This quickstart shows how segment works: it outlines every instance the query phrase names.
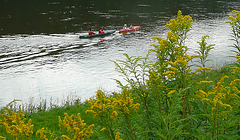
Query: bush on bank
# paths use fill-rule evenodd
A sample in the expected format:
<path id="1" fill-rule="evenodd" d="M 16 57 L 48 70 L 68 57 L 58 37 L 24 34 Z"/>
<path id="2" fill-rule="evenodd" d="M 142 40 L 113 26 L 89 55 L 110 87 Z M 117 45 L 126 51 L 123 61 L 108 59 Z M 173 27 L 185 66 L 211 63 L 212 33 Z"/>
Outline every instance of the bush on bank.
<path id="1" fill-rule="evenodd" d="M 0 121 L 0 139 L 65 139 L 63 140 L 74 139 L 78 140 L 85 139 L 108 139 L 112 140 L 129 139 L 201 139 L 240 139 L 240 126 L 239 122 L 240 102 L 240 55 L 239 43 L 240 33 L 240 11 L 233 10 L 228 22 L 232 28 L 232 33 L 236 55 L 236 63 L 219 70 L 214 70 L 206 65 L 209 60 L 210 51 L 214 48 L 214 44 L 207 44 L 208 35 L 204 35 L 199 43 L 199 50 L 192 56 L 188 55 L 188 48 L 185 44 L 187 34 L 191 29 L 192 17 L 187 15 L 185 16 L 179 11 L 176 19 L 172 19 L 166 26 L 170 31 L 165 39 L 158 37 L 152 37 L 158 44 L 153 44 L 145 58 L 129 56 L 125 54 L 127 60 L 119 60 L 113 61 L 116 65 L 116 70 L 120 72 L 127 84 L 120 83 L 120 80 L 116 80 L 123 92 L 119 93 L 107 94 L 102 91 L 97 91 L 96 97 L 82 104 L 79 103 L 72 106 L 66 106 L 36 113 L 24 113 L 20 108 L 16 112 L 8 108 L 11 103 L 1 110 Z M 150 53 L 156 56 L 155 62 L 151 62 L 149 58 Z"/>

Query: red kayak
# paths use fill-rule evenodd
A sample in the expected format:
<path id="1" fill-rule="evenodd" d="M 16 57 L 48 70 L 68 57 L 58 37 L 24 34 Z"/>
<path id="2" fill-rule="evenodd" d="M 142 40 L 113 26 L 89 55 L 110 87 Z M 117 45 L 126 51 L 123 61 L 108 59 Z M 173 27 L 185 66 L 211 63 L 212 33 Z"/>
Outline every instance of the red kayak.
<path id="1" fill-rule="evenodd" d="M 125 33 L 135 31 L 139 29 L 141 27 L 139 26 L 135 26 L 132 28 L 122 29 L 118 32 L 121 33 Z"/>

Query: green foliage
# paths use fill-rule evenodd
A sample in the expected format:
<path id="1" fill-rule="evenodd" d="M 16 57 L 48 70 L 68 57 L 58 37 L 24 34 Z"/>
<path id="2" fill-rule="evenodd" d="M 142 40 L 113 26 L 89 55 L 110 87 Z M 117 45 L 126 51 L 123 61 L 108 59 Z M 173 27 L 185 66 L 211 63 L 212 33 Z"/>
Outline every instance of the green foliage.
<path id="1" fill-rule="evenodd" d="M 208 57 L 210 50 L 212 50 L 214 47 L 213 48 L 214 44 L 208 45 L 207 47 L 206 38 L 210 37 L 208 35 L 202 36 L 202 38 L 201 42 L 199 42 L 197 43 L 201 46 L 200 47 L 199 51 L 196 51 L 196 52 L 198 55 L 200 60 L 196 62 L 200 63 L 199 64 L 198 67 L 206 67 L 206 62 L 211 61 L 206 58 Z"/>
<path id="2" fill-rule="evenodd" d="M 233 46 L 230 46 L 235 49 L 233 50 L 232 51 L 236 53 L 237 56 L 240 56 L 240 11 L 234 10 L 233 9 L 232 14 L 236 16 L 237 17 L 229 16 L 228 19 L 231 20 L 226 22 L 229 23 L 232 29 L 232 40 L 235 42 Z"/>
<path id="3" fill-rule="evenodd" d="M 208 74 L 207 76 L 207 71 L 211 71 L 212 69 L 213 68 L 208 68 L 206 67 L 206 63 L 209 61 L 207 57 L 209 56 L 209 52 L 214 48 L 214 44 L 208 45 L 207 46 L 206 39 L 206 38 L 210 37 L 207 35 L 203 36 L 202 37 L 201 42 L 198 42 L 198 43 L 200 47 L 198 51 L 195 51 L 198 55 L 194 57 L 199 58 L 199 60 L 194 61 L 197 62 L 196 66 L 198 67 L 195 71 L 197 74 L 196 79 L 197 77 L 198 81 L 202 81 L 198 83 L 201 86 L 198 88 L 202 89 L 203 87 L 204 91 L 208 91 L 210 86 L 209 85 L 214 81 L 209 81 Z"/>
<path id="4" fill-rule="evenodd" d="M 235 75 L 229 75 L 233 78 L 227 81 L 231 84 L 229 85 L 222 84 L 221 75 L 225 76 L 224 74 L 214 72 L 213 76 L 210 76 L 210 72 L 213 68 L 207 68 L 206 64 L 208 61 L 209 52 L 213 49 L 214 44 L 207 45 L 206 41 L 207 35 L 202 37 L 202 41 L 197 43 L 200 45 L 199 51 L 196 51 L 197 55 L 191 56 L 187 55 L 188 47 L 183 45 L 191 28 L 192 18 L 189 16 L 182 16 L 181 10 L 178 13 L 177 19 L 173 19 L 165 26 L 170 29 L 166 39 L 158 37 L 153 38 L 158 44 L 153 44 L 154 49 L 150 49 L 149 53 L 155 53 L 157 62 L 153 63 L 144 64 L 144 78 L 147 82 L 131 79 L 127 73 L 135 74 L 142 70 L 136 70 L 137 65 L 134 60 L 140 61 L 142 59 L 132 59 L 128 55 L 126 61 L 117 61 L 121 63 L 115 62 L 119 72 L 124 75 L 127 82 L 126 86 L 122 84 L 121 86 L 125 87 L 129 85 L 138 85 L 136 86 L 130 86 L 136 93 L 139 102 L 145 110 L 145 112 L 138 112 L 147 115 L 144 119 L 148 123 L 144 123 L 148 128 L 145 132 L 142 137 L 146 136 L 151 139 L 192 139 L 196 138 L 201 139 L 211 139 L 222 138 L 226 135 L 233 132 L 230 131 L 226 132 L 226 128 L 230 128 L 227 124 L 219 121 L 223 120 L 227 120 L 234 116 L 233 107 L 238 110 L 238 105 L 239 84 L 232 86 L 240 80 L 234 78 L 239 72 L 238 66 L 234 67 Z M 196 60 L 198 68 L 193 72 L 189 63 L 195 58 L 199 58 Z M 237 124 L 238 119 L 233 121 Z M 238 137 L 236 134 L 232 137 Z M 139 68 L 143 68 L 141 64 Z M 230 104 L 234 101 L 234 105 Z M 237 133 L 240 131 L 237 128 Z M 148 70 L 146 75 L 146 69 Z M 234 89 L 234 91 L 228 89 Z"/>

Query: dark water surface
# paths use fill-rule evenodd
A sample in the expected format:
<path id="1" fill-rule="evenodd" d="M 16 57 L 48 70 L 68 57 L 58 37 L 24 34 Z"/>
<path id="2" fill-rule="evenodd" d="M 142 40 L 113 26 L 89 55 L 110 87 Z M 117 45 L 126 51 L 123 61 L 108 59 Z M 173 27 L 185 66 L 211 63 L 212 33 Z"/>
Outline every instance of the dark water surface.
<path id="1" fill-rule="evenodd" d="M 20 99 L 26 102 L 30 97 L 46 99 L 60 99 L 74 93 L 84 99 L 94 95 L 97 89 L 102 89 L 108 91 L 113 91 L 118 90 L 115 83 L 112 79 L 116 78 L 121 79 L 118 73 L 114 71 L 115 65 L 109 60 L 124 59 L 123 53 L 127 53 L 131 56 L 144 56 L 151 47 L 150 44 L 155 43 L 151 38 L 154 36 L 159 36 L 165 38 L 168 31 L 164 27 L 171 19 L 176 17 L 178 10 L 182 10 L 183 14 L 192 16 L 194 20 L 192 29 L 189 34 L 186 44 L 189 48 L 189 52 L 193 54 L 198 48 L 197 41 L 200 41 L 202 35 L 210 35 L 209 44 L 215 44 L 215 48 L 211 53 L 210 59 L 214 60 L 208 65 L 217 66 L 233 61 L 228 56 L 233 55 L 228 47 L 234 42 L 229 41 L 231 31 L 230 26 L 225 23 L 232 10 L 240 10 L 240 4 L 239 0 L 173 0 L 137 0 L 125 0 L 121 1 L 101 0 L 35 0 L 0 0 L 0 107 L 14 99 Z M 117 32 L 112 35 L 103 38 L 83 39 L 79 39 L 79 36 L 85 33 L 90 27 L 94 30 L 99 30 L 99 28 L 120 30 L 124 23 L 142 26 L 134 35 L 123 36 Z M 100 42 L 99 39 L 104 39 L 104 42 Z"/>

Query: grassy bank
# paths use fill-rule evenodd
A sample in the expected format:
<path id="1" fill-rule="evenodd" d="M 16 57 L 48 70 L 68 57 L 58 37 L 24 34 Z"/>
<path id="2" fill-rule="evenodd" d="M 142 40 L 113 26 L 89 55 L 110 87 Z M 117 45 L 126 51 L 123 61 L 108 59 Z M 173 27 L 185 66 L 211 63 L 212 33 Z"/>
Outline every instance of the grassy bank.
<path id="1" fill-rule="evenodd" d="M 195 55 L 188 55 L 188 47 L 184 45 L 187 34 L 191 29 L 192 18 L 189 15 L 185 16 L 179 11 L 176 19 L 172 19 L 166 26 L 170 31 L 165 39 L 158 37 L 152 37 L 158 44 L 153 44 L 146 57 L 135 57 L 124 54 L 126 59 L 113 61 L 116 65 L 116 69 L 127 83 L 123 85 L 120 80 L 115 79 L 121 89 L 121 93 L 115 93 L 107 94 L 100 90 L 97 91 L 96 96 L 83 103 L 76 101 L 69 102 L 60 107 L 56 107 L 46 110 L 44 106 L 39 108 L 37 112 L 33 111 L 24 112 L 19 109 L 19 111 L 13 111 L 7 106 L 1 110 L 0 123 L 1 139 L 62 139 L 66 140 L 73 139 L 79 140 L 84 139 L 105 139 L 114 140 L 127 139 L 131 140 L 150 139 L 240 139 L 240 118 L 239 114 L 240 110 L 240 56 L 236 56 L 236 63 L 215 70 L 206 66 L 210 52 L 214 48 L 214 44 L 207 44 L 207 40 L 210 36 L 204 35 L 199 43 L 199 49 Z M 240 22 L 240 12 L 232 11 L 237 17 L 230 17 L 230 24 L 233 28 L 240 25 L 235 22 Z M 152 63 L 148 57 L 153 53 L 156 61 Z M 236 43 L 233 47 L 238 48 L 238 39 L 235 38 Z M 240 36 L 240 30 L 238 35 L 234 32 L 237 37 Z"/>
<path id="2" fill-rule="evenodd" d="M 34 126 L 33 129 L 33 135 L 29 138 L 36 140 L 41 140 L 40 135 L 36 135 L 37 131 L 43 128 L 47 129 L 49 130 L 45 132 L 46 134 L 46 138 L 52 139 L 50 137 L 50 136 L 52 132 L 54 132 L 55 138 L 61 139 L 60 135 L 66 134 L 66 132 L 64 133 L 60 128 L 59 123 L 59 119 L 58 117 L 64 118 L 64 114 L 66 113 L 70 115 L 74 114 L 75 116 L 79 113 L 81 114 L 81 118 L 83 119 L 86 124 L 95 124 L 95 129 L 94 127 L 93 133 L 90 139 L 105 139 L 104 134 L 105 136 L 104 132 L 100 131 L 102 129 L 101 125 L 97 119 L 91 114 L 90 113 L 86 113 L 86 111 L 91 109 L 88 103 L 88 102 L 81 103 L 78 101 L 72 101 L 70 105 L 68 100 L 66 104 L 60 107 L 52 107 L 51 109 L 47 110 L 40 110 L 35 113 L 28 113 L 32 111 L 30 110 L 25 110 L 26 112 L 24 113 L 27 120 L 31 119 Z M 228 76 L 232 75 L 231 74 L 232 70 L 229 65 L 226 65 L 218 69 L 208 72 L 207 75 L 209 75 L 209 79 L 213 81 L 219 81 L 221 77 Z M 139 126 L 144 126 L 141 119 L 142 115 L 146 113 L 145 112 L 144 108 L 140 107 L 137 114 L 133 115 L 131 119 L 137 121 Z M 0 127 L 1 136 L 5 137 L 8 139 L 16 139 L 7 134 L 4 126 Z M 121 125 L 120 124 L 124 124 L 125 119 L 117 119 L 118 124 L 114 124 L 115 126 L 112 127 L 120 127 L 117 129 L 121 129 Z M 138 133 L 147 133 L 140 129 Z M 156 108 L 154 104 L 148 108 Z M 111 98 L 114 95 L 105 95 Z M 198 80 L 196 79 L 198 78 L 194 79 L 192 80 Z M 181 114 L 181 112 L 178 113 Z M 154 100 L 156 99 L 151 99 Z M 143 138 L 138 138 L 141 139 Z"/>

